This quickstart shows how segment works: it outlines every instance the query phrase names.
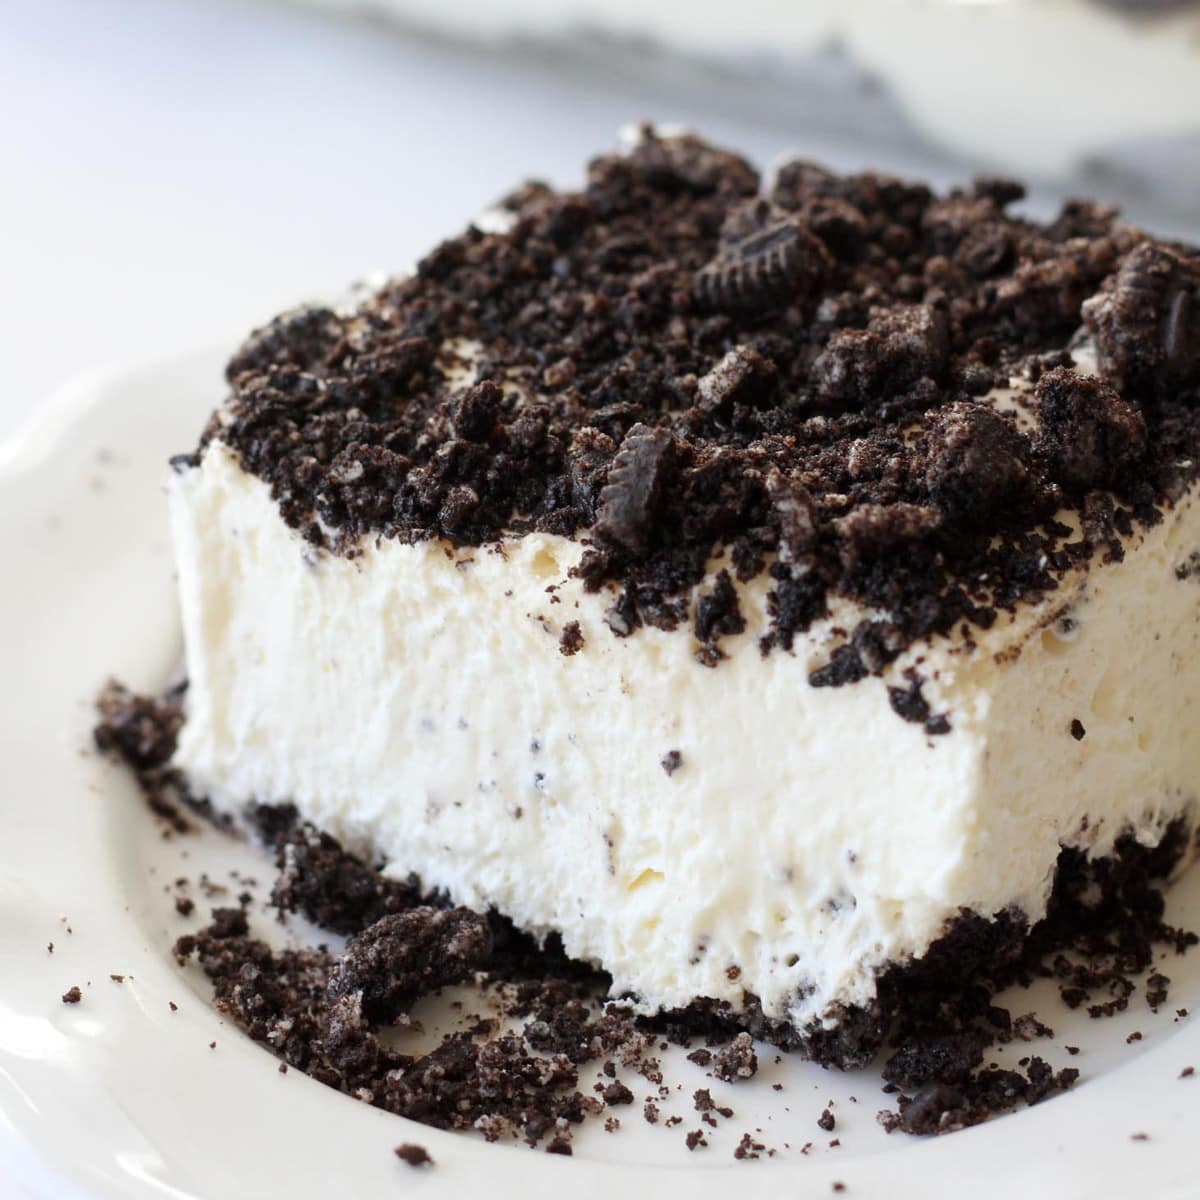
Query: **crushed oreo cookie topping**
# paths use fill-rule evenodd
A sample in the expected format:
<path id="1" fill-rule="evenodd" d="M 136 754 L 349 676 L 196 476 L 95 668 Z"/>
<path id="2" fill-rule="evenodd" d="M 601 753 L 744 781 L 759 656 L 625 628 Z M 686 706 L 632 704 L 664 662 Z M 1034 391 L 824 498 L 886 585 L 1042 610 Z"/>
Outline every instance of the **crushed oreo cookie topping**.
<path id="1" fill-rule="evenodd" d="M 398 881 L 383 875 L 376 869 L 344 854 L 336 840 L 307 826 L 294 825 L 294 813 L 279 816 L 278 810 L 261 806 L 254 812 L 260 832 L 275 848 L 278 873 L 271 900 L 280 912 L 300 913 L 320 927 L 344 935 L 354 935 L 387 916 L 405 911 L 420 903 L 420 893 L 415 881 Z"/>
<path id="2" fill-rule="evenodd" d="M 879 671 L 916 638 L 994 621 L 996 610 L 1047 594 L 1067 570 L 1114 541 L 1087 521 L 1080 537 L 1054 514 L 1108 504 L 1124 523 L 1152 523 L 1200 458 L 1200 259 L 1193 249 L 1152 239 L 1098 205 L 1072 202 L 1046 224 L 1009 213 L 1021 186 L 990 178 L 940 198 L 924 186 L 873 173 L 841 176 L 800 160 L 778 170 L 766 195 L 747 161 L 693 137 L 660 137 L 648 126 L 631 152 L 594 159 L 582 191 L 561 192 L 530 182 L 506 198 L 507 232 L 469 228 L 350 312 L 319 308 L 290 312 L 254 335 L 229 364 L 230 402 L 202 439 L 220 438 L 271 489 L 285 519 L 315 546 L 351 555 L 364 534 L 478 545 L 535 529 L 587 542 L 577 573 L 589 588 L 616 588 L 607 623 L 615 635 L 695 623 L 704 664 L 720 663 L 719 641 L 743 628 L 725 587 L 698 596 L 715 551 L 726 550 L 731 582 L 770 573 L 770 623 L 761 648 L 787 647 L 841 595 L 875 610 L 868 630 L 851 630 L 843 663 L 820 682 L 842 684 Z M 1069 350 L 1081 328 L 1094 345 L 1098 375 L 1076 372 Z M 1031 431 L 993 397 L 1010 383 L 1037 423 Z"/>
<path id="3" fill-rule="evenodd" d="M 741 1031 L 715 1054 L 713 1060 L 713 1074 L 719 1079 L 726 1082 L 732 1082 L 752 1078 L 758 1071 L 758 1060 L 750 1035 Z"/>

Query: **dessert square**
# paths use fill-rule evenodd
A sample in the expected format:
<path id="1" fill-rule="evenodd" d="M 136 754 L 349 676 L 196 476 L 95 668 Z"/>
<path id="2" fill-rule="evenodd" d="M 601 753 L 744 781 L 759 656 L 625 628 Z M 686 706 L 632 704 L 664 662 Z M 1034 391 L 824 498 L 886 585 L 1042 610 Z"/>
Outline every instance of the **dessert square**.
<path id="1" fill-rule="evenodd" d="M 1156 872 L 1184 866 L 1194 843 L 1200 582 L 1196 399 L 1200 398 L 1200 260 L 1192 249 L 1146 236 L 1100 205 L 1073 202 L 1046 224 L 1014 214 L 1021 186 L 988 178 L 947 196 L 876 173 L 841 177 L 808 162 L 786 162 L 765 182 L 745 159 L 693 137 L 642 129 L 624 151 L 595 159 L 577 193 L 528 183 L 405 276 L 345 306 L 297 309 L 253 334 L 228 366 L 229 391 L 194 452 L 173 459 L 169 491 L 190 682 L 175 766 L 221 810 L 289 801 L 304 820 L 453 904 L 494 911 L 611 974 L 613 992 L 636 1011 L 724 1021 L 839 1066 L 870 1059 L 915 973 L 998 971 L 1046 915 L 1057 872 L 1135 845 L 1160 848 Z"/>

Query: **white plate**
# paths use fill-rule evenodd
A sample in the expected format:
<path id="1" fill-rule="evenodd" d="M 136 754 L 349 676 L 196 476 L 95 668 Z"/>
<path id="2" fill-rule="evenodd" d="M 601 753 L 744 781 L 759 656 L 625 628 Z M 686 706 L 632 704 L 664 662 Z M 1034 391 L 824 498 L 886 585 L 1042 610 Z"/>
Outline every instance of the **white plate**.
<path id="1" fill-rule="evenodd" d="M 1200 1063 L 1200 1026 L 1173 1011 L 1200 1006 L 1200 953 L 1164 965 L 1174 982 L 1168 1009 L 1152 1016 L 1139 990 L 1129 1014 L 1101 1023 L 1067 1012 L 1046 992 L 1010 998 L 1015 1013 L 1035 1008 L 1057 1028 L 1054 1039 L 1012 1049 L 1081 1067 L 1085 1078 L 1073 1093 L 975 1129 L 928 1141 L 881 1133 L 873 1117 L 884 1101 L 874 1072 L 844 1075 L 762 1053 L 763 1069 L 753 1083 L 723 1088 L 674 1054 L 666 1077 L 681 1088 L 663 1107 L 686 1121 L 673 1130 L 645 1125 L 638 1105 L 620 1111 L 624 1128 L 610 1137 L 593 1120 L 568 1159 L 419 1127 L 336 1094 L 294 1071 L 281 1076 L 272 1057 L 220 1020 L 195 969 L 181 971 L 168 952 L 174 938 L 191 925 L 175 915 L 168 890 L 177 874 L 225 876 L 233 865 L 266 879 L 270 869 L 255 849 L 212 832 L 164 841 L 128 778 L 88 751 L 92 696 L 109 673 L 145 690 L 162 686 L 179 654 L 171 565 L 160 487 L 166 455 L 190 446 L 220 391 L 220 353 L 208 353 L 85 378 L 46 407 L 24 437 L 0 451 L 0 648 L 4 685 L 0 746 L 6 776 L 0 800 L 0 1110 L 12 1147 L 0 1167 L 39 1194 L 134 1198 L 364 1197 L 413 1191 L 428 1197 L 484 1195 L 507 1200 L 568 1188 L 574 1200 L 677 1188 L 695 1200 L 831 1194 L 833 1181 L 844 1181 L 847 1196 L 923 1197 L 968 1187 L 976 1199 L 1019 1196 L 1161 1198 L 1197 1195 L 1194 1149 L 1200 1078 L 1179 1079 L 1182 1066 Z M 689 1097 L 701 1085 L 738 1110 L 701 1151 L 687 1153 L 682 1134 L 699 1125 Z M 742 1132 L 761 1125 L 767 1145 L 793 1147 L 770 1161 L 735 1163 L 731 1152 Z M 1171 893 L 1172 919 L 1200 925 L 1200 868 Z M 390 1152 L 406 1139 L 426 1145 L 438 1165 L 413 1171 Z M 838 1148 L 814 1124 L 827 1100 L 836 1102 Z M 59 995 L 78 983 L 83 1003 L 64 1006 Z M 1077 1059 L 1063 1053 L 1066 1042 L 1084 1047 Z"/>

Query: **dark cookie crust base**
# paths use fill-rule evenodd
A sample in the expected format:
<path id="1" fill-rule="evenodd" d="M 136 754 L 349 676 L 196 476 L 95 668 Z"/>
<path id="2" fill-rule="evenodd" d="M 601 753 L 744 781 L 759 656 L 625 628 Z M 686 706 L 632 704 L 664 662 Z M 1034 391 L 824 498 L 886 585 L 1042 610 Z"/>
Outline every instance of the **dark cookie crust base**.
<path id="1" fill-rule="evenodd" d="M 1108 994 L 1116 980 L 1148 969 L 1155 945 L 1168 944 L 1183 950 L 1195 937 L 1163 924 L 1164 902 L 1160 886 L 1181 864 L 1194 836 L 1191 824 L 1181 818 L 1169 825 L 1157 846 L 1143 846 L 1130 835 L 1120 838 L 1111 857 L 1093 860 L 1075 848 L 1061 850 L 1047 915 L 1032 926 L 1021 913 L 1009 911 L 990 920 L 966 909 L 921 958 L 891 966 L 879 979 L 877 1000 L 869 1006 L 843 1007 L 832 1014 L 833 1028 L 815 1020 L 802 1029 L 764 1016 L 756 996 L 747 995 L 742 1013 L 707 999 L 652 1019 L 654 1024 L 677 1036 L 708 1036 L 743 1031 L 830 1068 L 864 1067 L 899 1034 L 953 1018 L 957 1024 L 976 1007 L 982 990 L 990 996 L 1009 986 L 1049 975 L 1060 979 L 1072 1008 L 1091 999 L 1091 992 Z M 1061 952 L 1074 950 L 1091 961 L 1081 970 L 1062 959 Z M 1115 961 L 1098 968 L 1095 960 L 1108 947 Z M 1075 988 L 1083 982 L 1087 996 L 1075 998 Z"/>
<path id="2" fill-rule="evenodd" d="M 478 1128 L 491 1138 L 516 1128 L 532 1145 L 557 1129 L 549 1148 L 571 1152 L 565 1127 L 624 1099 L 627 1089 L 606 1089 L 603 1103 L 578 1092 L 579 1065 L 609 1056 L 661 1086 L 663 1077 L 652 1051 L 663 1037 L 686 1045 L 698 1036 L 721 1051 L 696 1050 L 723 1080 L 749 1078 L 758 1066 L 748 1034 L 832 1068 L 860 1067 L 886 1053 L 883 1075 L 898 1107 L 879 1114 L 884 1127 L 915 1133 L 948 1133 L 1024 1103 L 1032 1105 L 1072 1085 L 1079 1073 L 1027 1055 L 1019 1071 L 984 1065 L 985 1051 L 998 1043 L 1052 1036 L 1033 1013 L 1015 1018 L 993 1000 L 1002 988 L 1044 977 L 1056 981 L 1063 1003 L 1101 1018 L 1124 1010 L 1161 947 L 1183 954 L 1198 938 L 1165 924 L 1161 884 L 1183 863 L 1196 837 L 1191 820 L 1181 815 L 1153 848 L 1123 836 L 1109 857 L 1092 861 L 1077 849 L 1063 848 L 1046 917 L 1033 925 L 1012 911 L 990 920 L 965 910 L 921 958 L 891 967 L 880 978 L 875 1003 L 833 1013 L 830 1029 L 816 1022 L 801 1030 L 765 1017 L 755 997 L 747 994 L 742 1011 L 707 1000 L 647 1019 L 606 998 L 611 980 L 602 972 L 567 958 L 554 937 L 540 947 L 499 915 L 452 907 L 448 896 L 425 893 L 416 879 L 397 880 L 343 850 L 334 839 L 298 822 L 291 806 L 258 806 L 250 815 L 260 837 L 274 849 L 279 870 L 271 902 L 351 938 L 340 958 L 322 948 L 276 953 L 252 935 L 244 908 L 214 910 L 210 927 L 178 940 L 176 954 L 197 957 L 215 985 L 217 1007 L 289 1064 L 351 1095 L 369 1094 L 379 1106 L 444 1128 Z M 171 777 L 168 765 L 179 723 L 179 703 L 139 698 L 113 684 L 101 698 L 97 745 L 134 768 L 153 810 L 177 833 L 188 829 L 170 799 L 189 801 L 185 782 Z M 507 1015 L 528 1021 L 520 1035 L 496 1035 L 496 1022 L 483 1019 L 421 1058 L 396 1053 L 377 1037 L 425 993 L 480 972 L 490 986 L 516 991 Z M 1169 978 L 1154 972 L 1145 980 L 1145 1000 L 1155 1012 L 1166 1002 Z"/>

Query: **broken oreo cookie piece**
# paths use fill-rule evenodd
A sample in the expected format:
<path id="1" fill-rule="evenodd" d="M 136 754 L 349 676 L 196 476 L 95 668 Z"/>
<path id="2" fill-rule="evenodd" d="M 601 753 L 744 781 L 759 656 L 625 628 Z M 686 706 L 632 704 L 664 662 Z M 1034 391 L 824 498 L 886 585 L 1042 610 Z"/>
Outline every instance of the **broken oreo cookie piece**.
<path id="1" fill-rule="evenodd" d="M 1169 399 L 1171 391 L 1200 385 L 1200 260 L 1187 257 L 1164 245 L 1146 240 L 1130 252 L 1099 293 L 1084 305 L 1083 313 L 1087 327 L 1095 337 L 1100 371 L 1108 381 L 1139 394 Z"/>
<path id="2" fill-rule="evenodd" d="M 839 537 L 842 559 L 848 569 L 853 569 L 859 562 L 884 556 L 923 540 L 941 527 L 942 515 L 937 509 L 927 506 L 899 502 L 891 504 L 862 504 L 832 523 Z"/>
<path id="3" fill-rule="evenodd" d="M 693 283 L 694 299 L 701 308 L 718 312 L 767 310 L 781 304 L 814 301 L 829 271 L 829 256 L 823 243 L 793 215 L 775 207 L 761 198 L 733 210 L 723 225 L 719 252 L 712 261 L 696 273 Z"/>
<path id="4" fill-rule="evenodd" d="M 629 153 L 627 160 L 637 176 L 654 187 L 669 191 L 684 190 L 699 194 L 718 193 L 735 197 L 755 194 L 758 187 L 758 175 L 752 166 L 738 155 L 720 149 L 692 134 L 660 138 L 652 125 L 643 124 L 638 131 L 638 140 Z"/>
<path id="5" fill-rule="evenodd" d="M 1113 389 L 1095 376 L 1079 374 L 1063 368 L 1056 368 L 1040 376 L 1035 392 L 1038 408 L 1037 448 L 1048 464 L 1055 480 L 1076 491 L 1114 486 L 1131 472 L 1144 455 L 1148 436 L 1143 416 Z"/>
<path id="6" fill-rule="evenodd" d="M 941 380 L 950 360 L 950 332 L 947 314 L 939 305 L 899 305 L 875 316 L 866 330 L 850 329 L 835 332 L 813 364 L 813 379 L 819 399 L 828 407 L 861 407 L 875 404 L 924 379 Z"/>
<path id="7" fill-rule="evenodd" d="M 609 470 L 608 479 L 600 495 L 600 509 L 595 531 L 601 539 L 634 554 L 643 553 L 650 540 L 655 509 L 660 499 L 673 463 L 677 443 L 670 432 L 638 423 L 628 431 Z"/>

